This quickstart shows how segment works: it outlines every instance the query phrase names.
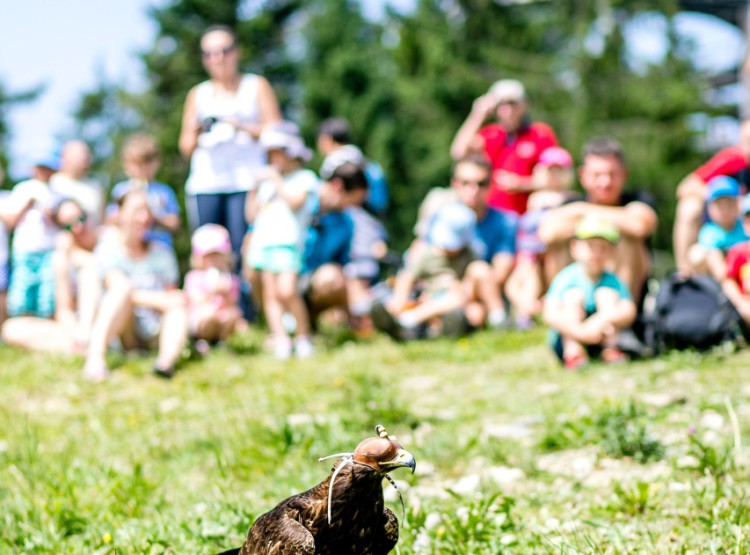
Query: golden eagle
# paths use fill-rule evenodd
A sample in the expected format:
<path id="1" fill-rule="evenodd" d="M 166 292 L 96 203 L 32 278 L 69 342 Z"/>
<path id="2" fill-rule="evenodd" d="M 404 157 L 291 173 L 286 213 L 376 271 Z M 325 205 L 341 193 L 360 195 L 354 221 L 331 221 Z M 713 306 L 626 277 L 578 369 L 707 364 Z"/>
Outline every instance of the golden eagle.
<path id="1" fill-rule="evenodd" d="M 387 473 L 395 468 L 408 467 L 414 472 L 416 464 L 413 456 L 387 434 L 383 426 L 376 426 L 377 437 L 367 438 L 358 445 L 353 453 L 345 453 L 323 458 L 339 457 L 328 477 L 312 489 L 288 498 L 255 521 L 242 548 L 226 551 L 220 555 L 387 555 L 398 542 L 398 520 L 391 510 L 385 507 L 382 489 L 383 477 L 394 483 Z"/>

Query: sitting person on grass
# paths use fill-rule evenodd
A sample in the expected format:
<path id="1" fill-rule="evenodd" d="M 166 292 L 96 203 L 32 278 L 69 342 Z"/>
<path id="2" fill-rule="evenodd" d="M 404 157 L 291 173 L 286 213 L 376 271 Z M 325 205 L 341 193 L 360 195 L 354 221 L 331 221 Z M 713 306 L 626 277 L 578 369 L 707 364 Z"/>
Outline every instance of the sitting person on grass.
<path id="1" fill-rule="evenodd" d="M 536 190 L 529 196 L 527 212 L 520 217 L 517 241 L 517 254 L 514 267 L 507 281 L 506 293 L 516 312 L 516 328 L 527 329 L 533 327 L 533 319 L 541 310 L 542 304 L 541 299 L 552 278 L 551 268 L 543 263 L 546 246 L 539 237 L 538 232 L 539 225 L 548 210 L 561 205 L 572 197 L 570 189 L 574 180 L 573 161 L 569 151 L 553 145 L 542 152 L 532 175 L 532 182 Z"/>
<path id="2" fill-rule="evenodd" d="M 562 270 L 551 283 L 544 302 L 543 315 L 545 323 L 551 327 L 550 337 L 553 350 L 568 370 L 576 370 L 588 362 L 589 357 L 600 357 L 605 362 L 618 362 L 627 358 L 616 346 L 617 333 L 634 322 L 636 315 L 636 307 L 628 288 L 618 276 L 606 270 L 614 261 L 619 234 L 617 228 L 609 221 L 587 216 L 576 225 L 574 238 L 571 242 L 571 252 L 574 262 Z"/>
<path id="3" fill-rule="evenodd" d="M 171 249 L 162 242 L 150 239 L 153 222 L 147 194 L 144 190 L 136 190 L 126 193 L 119 201 L 117 228 L 99 243 L 95 252 L 104 284 L 104 293 L 92 329 L 83 376 L 93 381 L 102 381 L 110 375 L 106 362 L 106 352 L 112 340 L 118 337 L 124 349 L 159 348 L 153 371 L 158 377 L 171 378 L 187 338 L 188 323 L 185 296 L 177 287 L 179 275 L 176 257 Z"/>
<path id="4" fill-rule="evenodd" d="M 706 190 L 706 205 L 709 221 L 703 224 L 699 231 L 698 242 L 690 247 L 688 251 L 688 264 L 689 272 L 693 274 L 707 273 L 718 281 L 722 280 L 726 273 L 725 255 L 732 246 L 744 241 L 748 238 L 739 217 L 740 213 L 739 201 L 740 197 L 740 187 L 738 182 L 733 178 L 725 176 L 717 176 L 709 181 Z"/>
<path id="5" fill-rule="evenodd" d="M 375 326 L 398 341 L 418 338 L 424 330 L 422 325 L 467 305 L 467 290 L 472 286 L 462 282 L 469 266 L 476 258 L 470 246 L 476 232 L 476 216 L 473 211 L 462 203 L 454 202 L 439 209 L 431 219 L 424 241 L 420 241 L 406 259 L 406 266 L 396 276 L 392 298 L 385 304 L 375 303 L 372 310 L 372 316 Z M 421 291 L 413 302 L 412 295 L 416 285 L 422 285 Z"/>
<path id="6" fill-rule="evenodd" d="M 514 264 L 518 219 L 517 215 L 509 211 L 490 208 L 487 203 L 491 179 L 491 165 L 482 155 L 470 154 L 455 163 L 449 188 L 438 187 L 431 190 L 421 204 L 415 229 L 416 239 L 409 250 L 409 256 L 419 251 L 434 215 L 442 207 L 455 202 L 463 204 L 472 210 L 476 217 L 476 232 L 472 240 L 471 248 L 478 258 L 467 267 L 464 282 L 474 284 L 467 287 L 468 301 L 466 307 L 446 315 L 443 319 L 450 322 L 448 327 L 455 328 L 455 334 L 485 325 L 494 329 L 505 328 L 509 322 L 502 297 L 506 282 Z"/>
<path id="7" fill-rule="evenodd" d="M 188 299 L 189 330 L 192 338 L 196 340 L 195 346 L 199 353 L 204 354 L 208 351 L 209 342 L 225 341 L 233 332 L 242 331 L 247 328 L 247 324 L 238 305 L 240 294 L 240 278 L 231 272 L 234 267 L 231 243 L 228 231 L 224 227 L 217 224 L 205 224 L 193 232 L 191 243 L 192 252 L 191 261 L 192 269 L 186 274 L 183 289 Z"/>
<path id="8" fill-rule="evenodd" d="M 345 163 L 331 170 L 331 175 L 322 181 L 319 190 L 318 201 L 313 211 L 311 223 L 306 232 L 305 245 L 300 283 L 306 305 L 310 312 L 311 322 L 316 326 L 318 316 L 327 311 L 338 311 L 339 320 L 346 320 L 350 322 L 359 316 L 354 310 L 350 311 L 348 290 L 345 268 L 351 261 L 351 252 L 355 234 L 355 223 L 346 208 L 361 204 L 367 192 L 368 182 L 362 169 L 353 163 Z"/>
<path id="9" fill-rule="evenodd" d="M 59 202 L 52 212 L 52 220 L 59 229 L 52 259 L 55 285 L 55 319 L 50 319 L 27 315 L 14 317 L 7 321 L 2 330 L 3 341 L 28 350 L 69 354 L 85 354 L 89 337 L 100 299 L 101 281 L 93 250 L 97 242 L 97 233 L 88 216 L 78 202 L 69 197 Z"/>
<path id="10" fill-rule="evenodd" d="M 724 293 L 740 314 L 746 324 L 750 327 L 750 239 L 733 245 L 727 253 L 726 262 L 726 273 L 721 282 Z M 750 238 L 750 195 L 746 195 L 741 201 L 742 225 L 746 234 Z"/>

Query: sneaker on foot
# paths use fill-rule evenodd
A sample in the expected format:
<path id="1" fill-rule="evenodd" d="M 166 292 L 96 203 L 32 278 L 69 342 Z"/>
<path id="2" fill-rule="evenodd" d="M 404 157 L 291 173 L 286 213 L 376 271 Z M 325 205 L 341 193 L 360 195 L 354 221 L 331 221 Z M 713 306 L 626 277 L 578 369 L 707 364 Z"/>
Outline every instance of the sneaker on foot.
<path id="1" fill-rule="evenodd" d="M 305 359 L 314 356 L 315 352 L 314 346 L 309 337 L 305 336 L 302 336 L 295 339 L 294 348 L 295 356 L 300 359 Z"/>
<path id="2" fill-rule="evenodd" d="M 158 364 L 154 364 L 153 369 L 152 367 L 153 372 L 157 377 L 162 378 L 167 380 L 171 380 L 174 376 L 174 368 L 170 366 L 163 366 Z"/>
<path id="3" fill-rule="evenodd" d="M 534 326 L 534 321 L 532 317 L 527 315 L 518 315 L 515 320 L 514 326 L 517 330 L 524 331 L 531 330 Z"/>
<path id="4" fill-rule="evenodd" d="M 588 363 L 588 359 L 586 355 L 582 353 L 578 354 L 565 356 L 563 362 L 566 369 L 570 371 L 574 371 L 578 370 L 582 368 Z"/>
<path id="5" fill-rule="evenodd" d="M 93 382 L 102 382 L 109 378 L 110 372 L 106 365 L 103 361 L 87 360 L 83 370 L 83 374 L 85 378 Z"/>
<path id="6" fill-rule="evenodd" d="M 371 316 L 375 328 L 387 334 L 396 341 L 402 341 L 401 327 L 394 316 L 388 310 L 382 302 L 375 302 L 372 308 Z"/>
<path id="7" fill-rule="evenodd" d="M 274 356 L 279 360 L 287 360 L 291 357 L 292 353 L 292 345 L 291 341 L 287 338 L 277 338 L 274 343 Z"/>
<path id="8" fill-rule="evenodd" d="M 628 360 L 628 356 L 624 352 L 617 348 L 613 347 L 607 347 L 602 350 L 601 357 L 603 362 L 607 364 L 616 364 L 625 362 Z"/>

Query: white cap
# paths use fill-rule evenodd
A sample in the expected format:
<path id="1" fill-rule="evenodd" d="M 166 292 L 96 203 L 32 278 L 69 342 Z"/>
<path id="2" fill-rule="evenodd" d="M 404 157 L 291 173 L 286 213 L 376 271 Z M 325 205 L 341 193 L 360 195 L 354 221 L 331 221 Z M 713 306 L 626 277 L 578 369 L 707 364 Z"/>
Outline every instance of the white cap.
<path id="1" fill-rule="evenodd" d="M 260 143 L 265 150 L 280 149 L 284 150 L 290 157 L 300 159 L 307 162 L 312 158 L 312 151 L 305 146 L 300 134 L 299 128 L 295 123 L 288 121 L 276 122 L 265 127 L 260 136 Z"/>
<path id="2" fill-rule="evenodd" d="M 497 103 L 511 101 L 520 102 L 524 102 L 526 98 L 525 89 L 523 85 L 520 81 L 512 79 L 503 79 L 495 82 L 489 89 L 488 94 L 495 99 Z"/>

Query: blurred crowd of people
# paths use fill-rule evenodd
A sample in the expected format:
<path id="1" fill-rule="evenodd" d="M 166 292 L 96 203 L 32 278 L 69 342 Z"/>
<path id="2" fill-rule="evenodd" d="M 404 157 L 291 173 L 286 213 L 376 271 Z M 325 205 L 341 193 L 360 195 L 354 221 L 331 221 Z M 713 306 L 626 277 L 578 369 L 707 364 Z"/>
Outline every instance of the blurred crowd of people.
<path id="1" fill-rule="evenodd" d="M 464 334 L 478 328 L 527 330 L 541 321 L 551 327 L 550 345 L 567 368 L 576 369 L 595 356 L 612 363 L 628 358 L 622 343 L 638 320 L 651 270 L 648 242 L 657 225 L 657 208 L 647 192 L 628 189 L 626 157 L 616 139 L 596 137 L 585 145 L 578 166 L 548 125 L 531 120 L 524 84 L 512 79 L 498 81 L 473 103 L 448 152 L 454 161 L 451 182 L 429 191 L 419 208 L 412 243 L 402 257 L 389 250 L 385 224 L 390 199 L 383 169 L 354 145 L 347 121 L 334 117 L 319 124 L 316 146 L 323 160 L 317 172 L 308 166 L 313 156 L 295 123 L 283 119 L 272 87 L 263 76 L 240 73 L 237 38 L 228 27 L 209 27 L 201 39 L 202 62 L 209 78 L 188 92 L 178 148 L 190 162 L 184 218 L 173 185 L 157 181 L 161 156 L 154 136 L 130 135 L 121 150 L 124 179 L 109 192 L 87 178 L 92 159 L 85 142 L 67 141 L 60 153 L 35 159 L 31 178 L 16 184 L 0 201 L 0 288 L 4 342 L 30 349 L 84 355 L 84 376 L 97 382 L 108 378 L 107 353 L 115 344 L 124 349 L 156 349 L 153 371 L 160 377 L 171 378 L 186 344 L 202 353 L 258 320 L 268 328 L 267 346 L 278 359 L 315 356 L 314 332 L 323 316 L 366 336 L 377 328 L 399 341 Z M 750 122 L 742 124 L 740 145 L 720 152 L 679 184 L 674 241 L 677 269 L 686 276 L 706 272 L 722 283 L 729 299 L 750 322 L 750 198 L 744 197 L 750 156 Z M 173 235 L 191 228 L 190 270 L 181 281 Z M 577 177 L 583 193 L 572 190 Z"/>

